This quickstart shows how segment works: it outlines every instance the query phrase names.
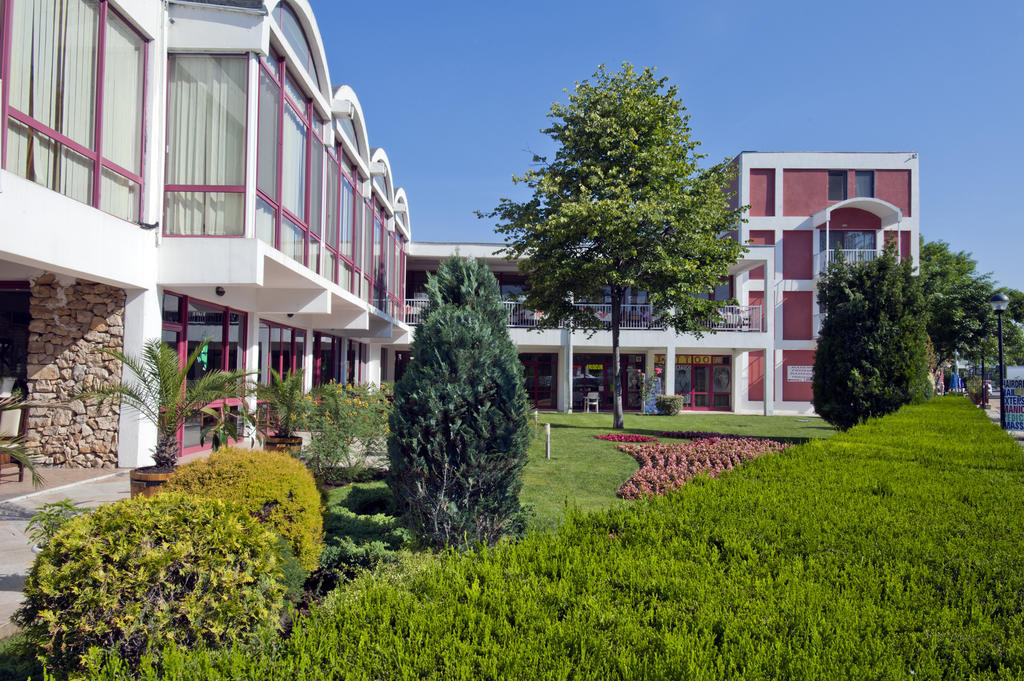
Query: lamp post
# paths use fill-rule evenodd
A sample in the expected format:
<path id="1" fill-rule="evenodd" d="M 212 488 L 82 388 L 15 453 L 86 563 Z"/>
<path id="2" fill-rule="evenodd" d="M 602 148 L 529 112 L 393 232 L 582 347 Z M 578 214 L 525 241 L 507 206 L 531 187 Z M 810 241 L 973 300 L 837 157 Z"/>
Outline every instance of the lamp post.
<path id="1" fill-rule="evenodd" d="M 1005 375 L 1003 349 L 1002 320 L 1002 314 L 1007 309 L 1010 302 L 1008 296 L 1002 293 L 997 293 L 991 297 L 990 302 L 997 317 L 998 349 L 999 359 L 1000 415 L 1000 427 L 1005 430 L 1006 424 L 1005 413 L 1005 401 L 1006 397 L 1005 393 L 1004 380 Z"/>

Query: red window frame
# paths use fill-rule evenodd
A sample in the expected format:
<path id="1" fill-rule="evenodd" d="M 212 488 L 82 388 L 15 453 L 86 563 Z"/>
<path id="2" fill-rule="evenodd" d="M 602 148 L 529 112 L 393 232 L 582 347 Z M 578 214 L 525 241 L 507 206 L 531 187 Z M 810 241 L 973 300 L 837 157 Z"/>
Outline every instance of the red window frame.
<path id="1" fill-rule="evenodd" d="M 359 270 L 355 265 L 354 258 L 358 242 L 356 238 L 359 211 L 358 207 L 359 193 L 357 189 L 358 181 L 353 179 L 358 177 L 356 169 L 349 164 L 342 146 L 338 144 L 329 150 L 330 157 L 337 162 L 338 174 L 338 193 L 335 213 L 336 225 L 325 225 L 324 249 L 336 256 L 337 264 L 334 272 L 327 273 L 327 277 L 347 290 L 352 291 L 354 287 L 354 278 Z M 342 210 L 342 196 L 347 190 L 350 194 L 352 209 L 349 219 L 349 247 L 347 253 L 342 247 L 341 231 L 343 215 Z M 326 237 L 326 230 L 334 230 L 337 245 L 332 247 Z M 342 262 L 349 267 L 349 281 L 342 281 Z"/>
<path id="2" fill-rule="evenodd" d="M 318 332 L 314 332 L 314 373 L 313 382 L 315 386 L 334 381 L 341 383 L 345 381 L 346 375 L 346 339 L 340 336 Z M 325 376 L 325 369 L 323 359 L 323 338 L 331 338 L 331 344 L 329 366 L 330 364 L 330 376 Z M 333 368 L 338 368 L 337 374 Z"/>
<path id="3" fill-rule="evenodd" d="M 288 325 L 261 319 L 259 323 L 260 328 L 265 326 L 272 330 L 276 328 L 290 331 L 291 335 L 290 346 L 291 365 L 285 368 L 282 354 L 276 366 L 272 366 L 271 360 L 272 354 L 272 340 L 268 341 L 269 345 L 267 349 L 267 367 L 274 369 L 283 377 L 286 373 L 295 371 L 304 368 L 304 362 L 306 342 L 306 333 L 304 329 L 299 328 Z M 303 350 L 301 354 L 297 352 L 296 348 L 301 341 Z M 270 381 L 269 369 L 267 375 L 267 381 Z M 258 371 L 263 372 L 262 364 Z M 298 335 L 303 336 L 300 342 Z"/>
<path id="4" fill-rule="evenodd" d="M 192 302 L 223 311 L 222 337 L 226 346 L 229 335 L 230 317 L 232 313 L 240 315 L 240 326 L 239 343 L 242 349 L 242 370 L 247 366 L 248 350 L 248 314 L 244 311 L 164 289 L 161 293 L 161 310 L 167 295 L 178 298 L 177 322 L 164 319 L 162 323 L 162 331 L 168 331 L 177 334 L 177 351 L 179 359 L 179 366 L 183 366 L 188 356 L 189 303 Z M 213 444 L 184 447 L 184 425 L 178 431 L 178 441 L 182 456 L 211 449 Z M 222 411 L 227 408 L 241 405 L 242 400 L 238 398 L 214 401 L 204 406 Z M 228 360 L 230 353 L 224 351 L 220 370 L 228 370 Z"/>
<path id="5" fill-rule="evenodd" d="M 8 119 L 12 118 L 20 123 L 91 160 L 93 167 L 93 179 L 90 206 L 101 209 L 102 170 L 106 169 L 137 183 L 139 187 L 138 217 L 140 221 L 143 214 L 143 198 L 145 194 L 144 172 L 146 148 L 146 96 L 148 89 L 148 67 L 151 42 L 121 13 L 108 5 L 107 0 L 98 0 L 99 9 L 96 63 L 96 89 L 94 103 L 95 118 L 93 140 L 96 149 L 92 150 L 34 119 L 10 105 L 9 100 L 11 51 L 12 47 L 11 32 L 14 0 L 0 0 L 3 17 L 3 35 L 0 41 L 0 75 L 3 84 L 1 109 L 2 123 L 0 130 L 0 167 L 7 169 L 7 141 Z M 139 173 L 134 173 L 103 157 L 102 143 L 105 53 L 108 12 L 112 14 L 128 27 L 143 43 L 142 89 L 140 93 L 141 111 Z"/>
<path id="6" fill-rule="evenodd" d="M 248 172 L 249 136 L 246 132 L 245 139 L 245 145 L 241 161 L 243 169 L 243 183 L 238 185 L 176 184 L 165 183 L 164 194 L 175 192 L 212 193 L 225 193 L 244 194 L 248 180 Z M 170 66 L 171 58 L 179 54 L 183 56 L 207 56 L 248 59 L 248 55 L 238 53 L 234 54 L 194 53 L 168 53 L 166 78 L 167 86 L 167 94 L 165 106 L 165 138 L 170 150 Z M 170 238 L 245 238 L 246 203 L 243 197 L 242 208 L 242 221 L 243 229 L 241 234 L 231 235 L 199 235 L 169 234 L 166 230 L 166 216 L 163 221 L 162 237 Z M 249 94 L 250 80 L 247 65 L 246 88 L 246 119 L 247 127 L 252 116 Z M 165 159 L 165 178 L 167 175 L 167 167 Z M 167 216 L 165 207 L 163 215 Z"/>

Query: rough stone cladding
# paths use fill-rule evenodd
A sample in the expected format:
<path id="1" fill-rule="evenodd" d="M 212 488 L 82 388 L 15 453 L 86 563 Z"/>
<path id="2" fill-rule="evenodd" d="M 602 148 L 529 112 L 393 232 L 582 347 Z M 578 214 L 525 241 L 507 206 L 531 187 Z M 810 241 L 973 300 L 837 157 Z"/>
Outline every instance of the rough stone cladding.
<path id="1" fill-rule="evenodd" d="M 115 405 L 100 407 L 68 399 L 85 388 L 121 380 L 121 363 L 104 353 L 102 349 L 123 350 L 125 293 L 120 288 L 79 280 L 69 282 L 45 273 L 30 283 L 30 316 L 27 366 L 28 400 L 47 405 L 29 408 L 26 435 L 27 444 L 35 449 L 43 462 L 48 465 L 90 468 L 117 466 L 119 407 Z"/>

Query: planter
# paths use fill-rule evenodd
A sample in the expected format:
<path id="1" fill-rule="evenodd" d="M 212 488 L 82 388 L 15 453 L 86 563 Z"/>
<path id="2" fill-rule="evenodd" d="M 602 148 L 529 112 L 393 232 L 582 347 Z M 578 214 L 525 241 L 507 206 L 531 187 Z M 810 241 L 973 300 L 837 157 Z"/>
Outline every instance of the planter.
<path id="1" fill-rule="evenodd" d="M 265 439 L 264 450 L 271 451 L 297 452 L 301 448 L 303 441 L 301 437 L 295 436 L 288 437 L 274 436 L 269 436 Z"/>
<path id="2" fill-rule="evenodd" d="M 147 471 L 144 469 L 134 469 L 130 471 L 130 481 L 131 499 L 140 496 L 153 497 L 159 490 L 172 476 L 175 471 L 166 469 L 154 472 Z"/>

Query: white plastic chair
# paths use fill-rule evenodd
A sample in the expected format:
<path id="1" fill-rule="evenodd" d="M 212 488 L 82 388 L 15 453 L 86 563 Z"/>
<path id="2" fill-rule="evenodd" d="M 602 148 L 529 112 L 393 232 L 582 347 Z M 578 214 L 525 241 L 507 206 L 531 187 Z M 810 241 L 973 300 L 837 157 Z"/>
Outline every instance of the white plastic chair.
<path id="1" fill-rule="evenodd" d="M 600 398 L 598 392 L 590 392 L 586 394 L 585 407 L 585 413 L 589 413 L 591 405 L 594 407 L 595 413 L 599 413 Z"/>

